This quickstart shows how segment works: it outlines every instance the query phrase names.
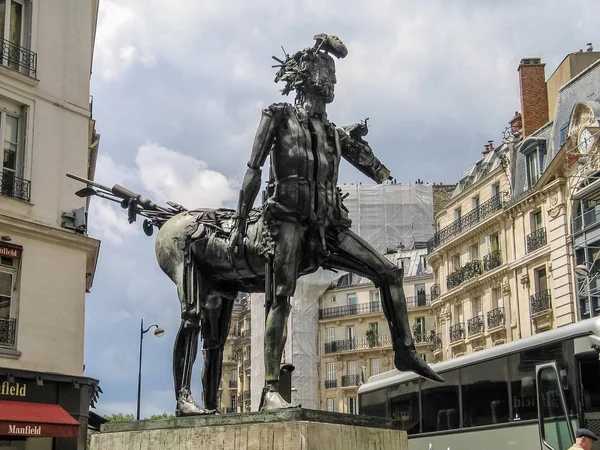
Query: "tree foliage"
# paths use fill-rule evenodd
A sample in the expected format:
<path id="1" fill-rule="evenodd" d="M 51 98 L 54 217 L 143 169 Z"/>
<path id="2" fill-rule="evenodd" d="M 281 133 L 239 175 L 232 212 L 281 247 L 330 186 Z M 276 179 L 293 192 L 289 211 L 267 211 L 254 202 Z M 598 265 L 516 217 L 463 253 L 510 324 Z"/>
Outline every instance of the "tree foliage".
<path id="1" fill-rule="evenodd" d="M 120 414 L 114 414 L 106 415 L 102 416 L 107 420 L 111 422 L 124 422 L 131 421 L 135 420 L 133 414 L 124 414 L 118 413 Z"/>

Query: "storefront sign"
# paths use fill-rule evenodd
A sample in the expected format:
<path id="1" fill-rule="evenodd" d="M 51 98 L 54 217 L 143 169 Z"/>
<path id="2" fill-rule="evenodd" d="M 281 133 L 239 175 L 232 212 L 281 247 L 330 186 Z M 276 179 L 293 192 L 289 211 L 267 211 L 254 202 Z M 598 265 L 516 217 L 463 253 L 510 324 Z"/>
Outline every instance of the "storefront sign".
<path id="1" fill-rule="evenodd" d="M 38 436 L 42 436 L 42 425 L 27 425 L 25 426 L 13 424 L 7 424 L 8 431 L 8 435 L 15 435 Z"/>
<path id="2" fill-rule="evenodd" d="M 19 259 L 21 254 L 22 250 L 22 249 L 14 247 L 9 247 L 4 245 L 0 245 L 0 256 L 17 259 L 18 257 Z"/>
<path id="3" fill-rule="evenodd" d="M 4 396 L 19 397 L 26 397 L 27 393 L 27 385 L 24 383 L 10 383 L 7 381 L 5 381 L 0 384 L 0 395 Z"/>

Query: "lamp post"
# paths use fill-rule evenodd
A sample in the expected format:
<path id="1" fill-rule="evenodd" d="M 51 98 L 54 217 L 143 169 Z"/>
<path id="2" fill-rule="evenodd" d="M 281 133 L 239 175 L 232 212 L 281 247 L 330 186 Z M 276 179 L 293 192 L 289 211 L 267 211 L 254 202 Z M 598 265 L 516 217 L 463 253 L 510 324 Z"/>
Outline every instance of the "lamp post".
<path id="1" fill-rule="evenodd" d="M 144 334 L 148 332 L 151 328 L 156 327 L 153 334 L 157 337 L 162 337 L 164 334 L 164 329 L 160 328 L 158 325 L 154 324 L 145 329 L 143 319 L 141 319 L 140 332 L 140 337 L 139 360 L 138 380 L 137 399 L 137 412 L 136 419 L 140 421 L 140 411 L 141 389 L 142 360 L 143 344 L 143 338 Z"/>

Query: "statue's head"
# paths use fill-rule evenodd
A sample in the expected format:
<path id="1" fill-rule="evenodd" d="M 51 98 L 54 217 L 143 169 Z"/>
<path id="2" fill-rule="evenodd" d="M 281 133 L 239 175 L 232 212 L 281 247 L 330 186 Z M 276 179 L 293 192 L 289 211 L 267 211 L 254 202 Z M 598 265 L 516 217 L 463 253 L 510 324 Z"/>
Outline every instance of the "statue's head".
<path id="1" fill-rule="evenodd" d="M 331 103 L 334 98 L 334 88 L 336 83 L 335 62 L 331 55 L 341 58 L 345 57 L 348 52 L 345 46 L 337 36 L 323 34 L 317 34 L 314 38 L 316 42 L 312 48 L 308 47 L 291 55 L 286 55 L 285 61 L 272 57 L 280 62 L 280 69 L 275 78 L 275 82 L 284 81 L 286 85 L 281 93 L 286 95 L 293 90 L 297 92 L 296 101 L 301 103 L 307 96 L 323 100 L 326 103 Z"/>

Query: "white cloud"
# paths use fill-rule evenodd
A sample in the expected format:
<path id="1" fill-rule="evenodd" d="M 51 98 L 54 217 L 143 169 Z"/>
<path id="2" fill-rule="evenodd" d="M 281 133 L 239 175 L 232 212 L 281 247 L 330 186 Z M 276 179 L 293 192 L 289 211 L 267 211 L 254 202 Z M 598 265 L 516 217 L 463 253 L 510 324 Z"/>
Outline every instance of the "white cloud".
<path id="1" fill-rule="evenodd" d="M 200 207 L 211 208 L 223 207 L 224 203 L 235 199 L 236 191 L 233 183 L 224 175 L 211 169 L 202 161 L 156 144 L 149 143 L 140 147 L 135 158 L 135 167 L 128 167 L 118 164 L 108 155 L 99 155 L 95 180 L 105 185 L 122 184 L 134 190 L 160 204 L 169 200 L 181 204 L 189 209 Z M 139 227 L 128 223 L 126 211 L 116 204 L 104 199 L 93 198 L 90 208 L 90 233 L 114 245 L 122 244 L 124 238 L 140 234 Z"/>

